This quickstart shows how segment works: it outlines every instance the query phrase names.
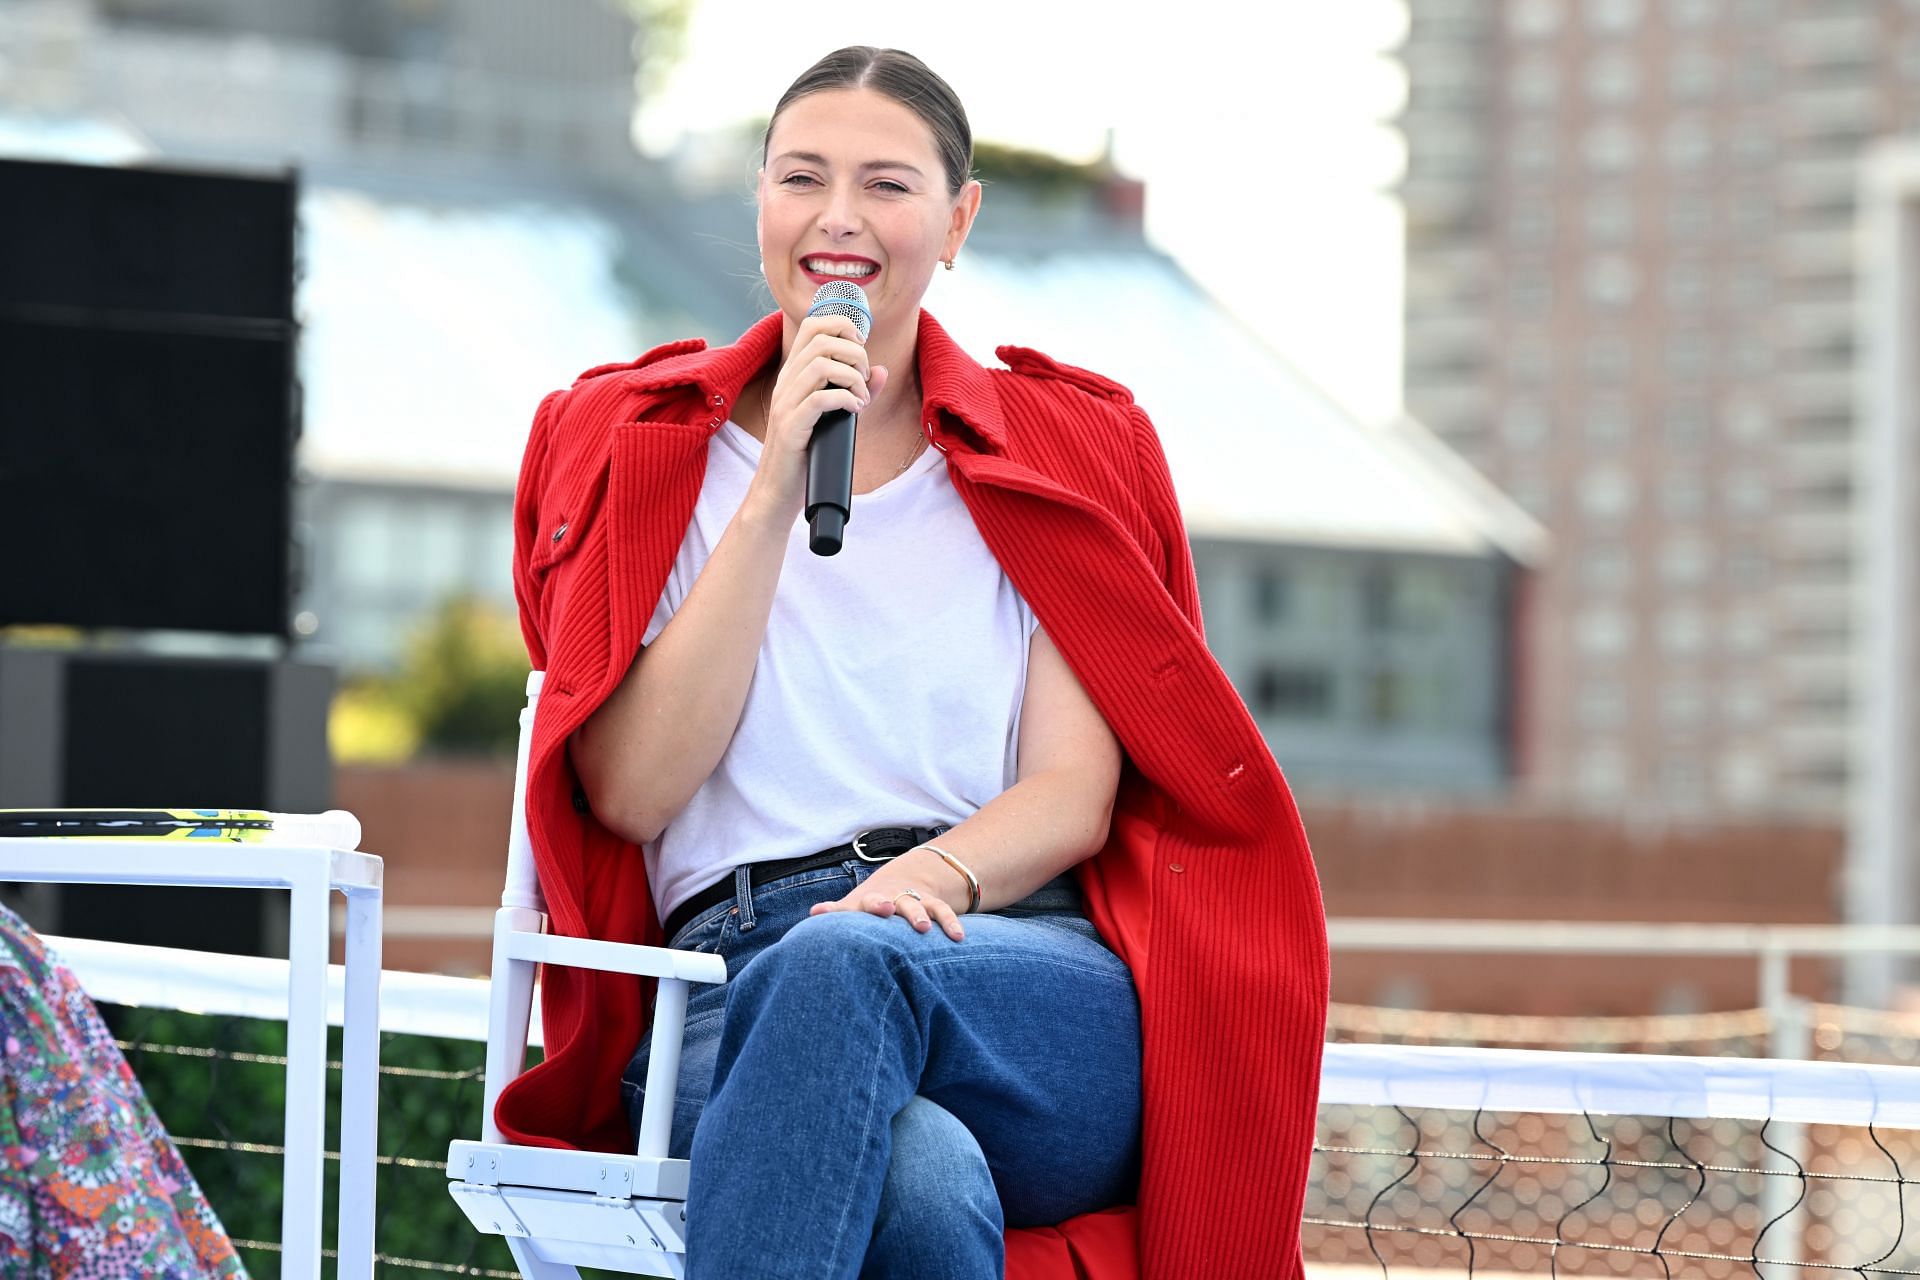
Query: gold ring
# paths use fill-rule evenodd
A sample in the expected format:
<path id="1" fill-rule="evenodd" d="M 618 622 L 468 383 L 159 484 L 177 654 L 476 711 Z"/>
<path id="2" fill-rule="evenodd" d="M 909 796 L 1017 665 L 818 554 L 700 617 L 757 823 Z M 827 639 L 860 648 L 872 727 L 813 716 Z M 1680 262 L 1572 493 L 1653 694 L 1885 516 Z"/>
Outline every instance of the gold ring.
<path id="1" fill-rule="evenodd" d="M 919 891 L 909 888 L 894 896 L 891 901 L 896 904 L 901 896 L 911 896 L 918 902 L 924 902 L 923 898 Z"/>

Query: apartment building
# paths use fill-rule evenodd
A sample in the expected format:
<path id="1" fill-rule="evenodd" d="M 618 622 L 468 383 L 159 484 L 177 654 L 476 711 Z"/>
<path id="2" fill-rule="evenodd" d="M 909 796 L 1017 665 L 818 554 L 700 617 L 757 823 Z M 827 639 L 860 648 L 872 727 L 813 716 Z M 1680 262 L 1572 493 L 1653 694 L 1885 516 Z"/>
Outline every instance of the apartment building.
<path id="1" fill-rule="evenodd" d="M 1881 138 L 1920 131 L 1920 4 L 1913 0 L 1415 0 L 1401 57 L 1407 72 L 1406 406 L 1551 529 L 1558 554 L 1543 575 L 1526 645 L 1522 777 L 1534 795 L 1609 807 L 1627 800 L 1679 810 L 1840 816 L 1848 799 L 1851 729 L 1862 696 L 1856 676 L 1856 209 L 1863 156 Z"/>

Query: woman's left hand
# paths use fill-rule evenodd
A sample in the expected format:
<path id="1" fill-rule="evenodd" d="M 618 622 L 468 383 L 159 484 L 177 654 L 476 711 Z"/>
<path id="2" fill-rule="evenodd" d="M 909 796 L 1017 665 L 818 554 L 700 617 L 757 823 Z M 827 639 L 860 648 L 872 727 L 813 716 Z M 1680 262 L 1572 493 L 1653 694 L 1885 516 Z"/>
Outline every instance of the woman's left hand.
<path id="1" fill-rule="evenodd" d="M 934 854 L 914 850 L 886 862 L 862 883 L 840 900 L 815 904 L 808 914 L 817 915 L 832 911 L 866 911 L 879 916 L 902 915 L 918 932 L 926 933 L 937 920 L 955 942 L 964 941 L 964 931 L 960 923 L 959 912 L 944 896 L 945 890 L 930 877 L 932 868 L 917 860 L 922 854 L 944 870 L 946 865 Z M 909 888 L 921 894 L 919 901 L 904 892 Z"/>

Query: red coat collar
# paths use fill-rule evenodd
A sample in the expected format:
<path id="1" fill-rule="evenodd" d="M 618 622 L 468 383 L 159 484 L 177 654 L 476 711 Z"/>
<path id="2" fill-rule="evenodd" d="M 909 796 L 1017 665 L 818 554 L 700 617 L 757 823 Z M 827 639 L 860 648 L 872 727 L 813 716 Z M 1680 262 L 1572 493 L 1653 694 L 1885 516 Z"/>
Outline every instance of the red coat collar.
<path id="1" fill-rule="evenodd" d="M 784 314 L 777 311 L 762 318 L 731 344 L 711 349 L 699 337 L 661 347 L 643 357 L 625 384 L 638 393 L 695 387 L 708 404 L 728 406 L 736 404 L 747 382 L 779 354 Z M 997 452 L 1005 446 L 1006 430 L 1002 404 L 990 372 L 967 354 L 925 309 L 920 310 L 915 350 L 923 394 L 923 421 L 933 422 L 942 411 L 967 424 L 987 450 Z"/>

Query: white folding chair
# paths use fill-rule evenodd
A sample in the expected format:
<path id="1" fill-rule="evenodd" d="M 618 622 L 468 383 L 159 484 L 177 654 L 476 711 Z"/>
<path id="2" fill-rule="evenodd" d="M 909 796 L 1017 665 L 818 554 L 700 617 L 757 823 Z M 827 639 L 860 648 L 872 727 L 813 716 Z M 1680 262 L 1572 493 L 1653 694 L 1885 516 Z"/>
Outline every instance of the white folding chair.
<path id="1" fill-rule="evenodd" d="M 578 1280 L 577 1265 L 636 1274 L 685 1277 L 687 1161 L 667 1157 L 689 982 L 721 984 L 728 980 L 723 958 L 697 952 L 547 935 L 545 908 L 528 838 L 526 803 L 529 753 L 543 672 L 534 671 L 527 680 L 528 706 L 521 712 L 506 884 L 494 929 L 481 1141 L 455 1140 L 446 1163 L 450 1193 L 479 1231 L 503 1236 L 525 1280 Z M 493 1118 L 498 1095 L 524 1068 L 537 965 L 542 963 L 659 978 L 640 1138 L 635 1155 L 525 1147 L 507 1142 Z"/>

